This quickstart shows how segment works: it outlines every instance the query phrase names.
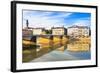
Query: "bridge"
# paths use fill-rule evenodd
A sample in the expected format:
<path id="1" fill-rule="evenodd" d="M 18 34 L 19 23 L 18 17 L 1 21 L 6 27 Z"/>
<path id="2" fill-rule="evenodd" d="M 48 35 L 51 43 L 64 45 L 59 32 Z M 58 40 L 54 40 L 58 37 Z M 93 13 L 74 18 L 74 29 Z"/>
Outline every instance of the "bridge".
<path id="1" fill-rule="evenodd" d="M 53 43 L 52 42 L 55 38 L 60 40 L 58 41 L 61 42 L 62 42 L 63 37 L 67 38 L 67 35 L 57 35 L 48 34 L 44 35 L 29 35 L 23 36 L 23 40 L 26 40 L 31 41 L 37 44 L 39 44 L 39 42 L 40 40 L 38 39 L 48 39 L 49 43 Z M 45 42 L 44 40 L 43 42 Z"/>

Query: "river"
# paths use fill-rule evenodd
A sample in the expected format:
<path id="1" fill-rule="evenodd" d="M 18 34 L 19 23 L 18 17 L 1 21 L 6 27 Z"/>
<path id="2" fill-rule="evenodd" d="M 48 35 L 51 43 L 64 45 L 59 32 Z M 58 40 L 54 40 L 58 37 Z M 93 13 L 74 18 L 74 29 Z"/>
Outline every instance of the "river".
<path id="1" fill-rule="evenodd" d="M 91 57 L 90 44 L 79 43 L 77 44 L 71 44 L 65 43 L 67 44 L 55 44 L 57 45 L 51 44 L 53 45 L 50 44 L 46 45 L 42 45 L 39 47 L 34 48 L 34 49 L 31 47 L 26 50 L 23 50 L 23 59 L 22 59 L 24 63 L 31 62 L 47 62 L 51 61 L 49 62 L 54 61 L 61 61 L 76 60 L 82 60 L 91 59 Z"/>

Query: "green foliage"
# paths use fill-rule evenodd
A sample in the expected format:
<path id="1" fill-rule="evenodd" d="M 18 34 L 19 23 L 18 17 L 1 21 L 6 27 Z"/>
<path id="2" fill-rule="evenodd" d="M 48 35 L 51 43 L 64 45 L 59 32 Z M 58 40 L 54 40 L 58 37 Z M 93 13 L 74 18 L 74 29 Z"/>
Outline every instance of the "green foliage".
<path id="1" fill-rule="evenodd" d="M 45 30 L 46 34 L 52 34 L 52 30 L 46 30 L 46 32 Z"/>

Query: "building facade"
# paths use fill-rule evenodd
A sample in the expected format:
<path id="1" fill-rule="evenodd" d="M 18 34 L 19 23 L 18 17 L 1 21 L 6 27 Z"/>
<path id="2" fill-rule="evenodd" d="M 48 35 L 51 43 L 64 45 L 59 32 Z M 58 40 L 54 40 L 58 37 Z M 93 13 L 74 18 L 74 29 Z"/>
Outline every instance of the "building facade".
<path id="1" fill-rule="evenodd" d="M 68 27 L 67 32 L 68 37 L 69 36 L 78 37 L 85 37 L 90 36 L 90 28 L 85 26 L 70 26 L 72 27 Z"/>
<path id="2" fill-rule="evenodd" d="M 52 30 L 52 35 L 66 35 L 67 33 L 67 29 L 63 27 L 53 27 Z"/>
<path id="3" fill-rule="evenodd" d="M 22 36 L 32 36 L 33 35 L 32 32 L 33 34 L 32 30 L 26 29 L 22 29 Z"/>
<path id="4" fill-rule="evenodd" d="M 33 31 L 33 35 L 44 35 L 45 33 L 45 29 L 43 28 L 33 28 L 32 31 Z"/>

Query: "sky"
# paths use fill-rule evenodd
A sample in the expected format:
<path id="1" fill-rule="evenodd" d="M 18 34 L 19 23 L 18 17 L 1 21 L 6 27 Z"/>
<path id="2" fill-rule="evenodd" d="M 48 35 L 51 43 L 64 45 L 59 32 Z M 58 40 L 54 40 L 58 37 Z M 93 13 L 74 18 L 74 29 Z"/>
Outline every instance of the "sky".
<path id="1" fill-rule="evenodd" d="M 29 22 L 29 27 L 37 28 L 41 27 L 42 28 L 50 29 L 52 27 L 63 27 L 64 25 L 65 28 L 75 25 L 83 26 L 87 26 L 90 27 L 91 23 L 91 14 L 89 13 L 84 13 L 80 12 L 82 13 L 76 12 L 67 12 L 53 11 L 38 11 L 34 10 L 36 11 L 32 10 L 23 10 L 23 28 L 26 27 L 26 20 L 30 21 Z"/>

